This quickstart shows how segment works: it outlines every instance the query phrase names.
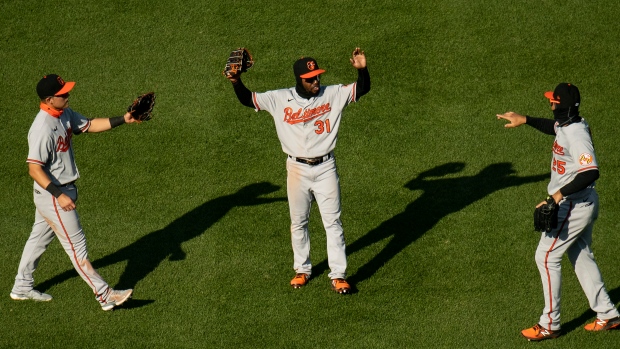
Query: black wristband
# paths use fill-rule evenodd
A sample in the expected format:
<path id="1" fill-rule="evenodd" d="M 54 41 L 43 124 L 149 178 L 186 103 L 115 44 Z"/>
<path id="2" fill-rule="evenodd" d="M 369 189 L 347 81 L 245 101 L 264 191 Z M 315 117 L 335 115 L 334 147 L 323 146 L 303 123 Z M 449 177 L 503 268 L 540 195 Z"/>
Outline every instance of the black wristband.
<path id="1" fill-rule="evenodd" d="M 115 117 L 109 118 L 111 128 L 114 128 L 121 125 L 125 123 L 125 121 L 124 116 L 117 116 L 119 117 Z"/>
<path id="2" fill-rule="evenodd" d="M 57 198 L 64 193 L 52 182 L 51 181 L 45 189 L 49 192 L 55 197 Z"/>

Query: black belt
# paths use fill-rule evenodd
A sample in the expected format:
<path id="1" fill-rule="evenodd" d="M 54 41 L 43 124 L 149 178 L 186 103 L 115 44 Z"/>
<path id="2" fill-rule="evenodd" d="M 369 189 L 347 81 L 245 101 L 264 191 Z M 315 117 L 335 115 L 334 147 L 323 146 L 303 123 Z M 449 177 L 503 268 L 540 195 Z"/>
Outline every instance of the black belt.
<path id="1" fill-rule="evenodd" d="M 76 182 L 74 181 L 70 182 L 64 184 L 62 184 L 58 187 L 66 187 L 74 184 Z"/>
<path id="2" fill-rule="evenodd" d="M 328 160 L 332 157 L 332 153 L 319 157 L 311 158 L 303 158 L 295 157 L 288 155 L 290 156 L 288 157 L 297 162 L 303 163 L 312 166 L 318 165 Z"/>

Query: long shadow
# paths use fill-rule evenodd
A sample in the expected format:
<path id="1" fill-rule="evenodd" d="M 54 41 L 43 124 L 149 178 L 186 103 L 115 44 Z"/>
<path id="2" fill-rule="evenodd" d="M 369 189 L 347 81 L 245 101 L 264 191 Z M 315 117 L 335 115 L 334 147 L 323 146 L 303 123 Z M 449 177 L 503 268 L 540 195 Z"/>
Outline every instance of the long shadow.
<path id="1" fill-rule="evenodd" d="M 146 235 L 129 245 L 92 263 L 95 268 L 101 268 L 121 262 L 127 261 L 127 265 L 118 283 L 115 287 L 121 289 L 134 288 L 136 284 L 156 269 L 161 262 L 167 259 L 171 261 L 177 261 L 185 259 L 186 255 L 182 248 L 183 243 L 199 236 L 222 218 L 234 207 L 260 205 L 280 201 L 286 201 L 286 198 L 260 198 L 259 196 L 277 191 L 281 187 L 265 182 L 248 185 L 230 195 L 222 196 L 204 203 L 175 220 L 163 229 L 155 231 Z M 72 268 L 36 286 L 42 291 L 78 275 Z"/>
<path id="2" fill-rule="evenodd" d="M 510 187 L 543 180 L 549 177 L 549 174 L 521 177 L 516 176 L 511 163 L 500 163 L 489 165 L 474 176 L 463 176 L 455 178 L 441 178 L 449 174 L 461 172 L 466 164 L 458 161 L 441 165 L 421 173 L 404 186 L 411 190 L 423 190 L 422 195 L 408 205 L 404 211 L 387 220 L 357 240 L 347 246 L 347 255 L 351 255 L 365 248 L 383 240 L 391 238 L 384 248 L 361 267 L 348 279 L 352 284 L 356 284 L 369 278 L 399 253 L 431 229 L 442 219 L 450 214 L 458 211 L 496 191 Z M 313 274 L 320 275 L 328 268 L 327 261 L 322 261 L 313 269 Z"/>

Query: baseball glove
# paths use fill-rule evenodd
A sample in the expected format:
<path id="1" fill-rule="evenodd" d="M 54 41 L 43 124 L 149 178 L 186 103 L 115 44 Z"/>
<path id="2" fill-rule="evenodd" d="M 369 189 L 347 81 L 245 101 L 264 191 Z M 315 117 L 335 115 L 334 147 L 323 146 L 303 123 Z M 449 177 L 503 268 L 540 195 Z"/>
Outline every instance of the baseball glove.
<path id="1" fill-rule="evenodd" d="M 154 92 L 150 92 L 138 96 L 128 108 L 127 110 L 132 116 L 136 120 L 140 122 L 150 120 L 152 117 L 152 112 L 155 102 L 155 96 Z"/>
<path id="2" fill-rule="evenodd" d="M 536 231 L 545 232 L 549 232 L 553 229 L 557 227 L 558 221 L 558 214 L 559 206 L 555 202 L 555 201 L 552 197 L 548 197 L 545 203 L 534 210 L 534 227 Z"/>
<path id="3" fill-rule="evenodd" d="M 239 48 L 233 51 L 232 51 L 228 59 L 225 67 L 222 74 L 228 78 L 235 77 L 251 68 L 254 64 L 253 58 L 249 51 L 245 48 Z"/>

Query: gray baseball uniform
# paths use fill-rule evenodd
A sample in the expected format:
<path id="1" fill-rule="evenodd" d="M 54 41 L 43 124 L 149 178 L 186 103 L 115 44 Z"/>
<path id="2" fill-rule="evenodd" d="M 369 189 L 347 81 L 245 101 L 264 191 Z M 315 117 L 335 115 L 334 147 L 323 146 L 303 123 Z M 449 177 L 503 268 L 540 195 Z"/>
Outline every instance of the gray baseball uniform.
<path id="1" fill-rule="evenodd" d="M 232 82 L 237 97 L 242 104 L 257 111 L 266 110 L 272 115 L 283 152 L 287 154 L 287 190 L 291 223 L 291 238 L 294 257 L 293 264 L 296 274 L 289 284 L 294 288 L 299 288 L 307 284 L 312 272 L 308 226 L 311 204 L 313 200 L 317 202 L 326 233 L 328 262 L 330 269 L 331 289 L 340 294 L 349 294 L 352 289 L 345 279 L 347 266 L 345 241 L 340 217 L 341 209 L 339 180 L 333 151 L 336 145 L 343 109 L 350 103 L 355 101 L 370 91 L 370 78 L 366 65 L 365 53 L 359 48 L 355 48 L 350 59 L 352 66 L 357 69 L 358 78 L 355 83 L 347 85 L 320 86 L 320 75 L 326 71 L 319 68 L 318 63 L 312 57 L 302 57 L 294 62 L 293 71 L 296 81 L 296 87 L 259 93 L 249 91 L 240 80 L 240 73 L 227 78 Z"/>
<path id="2" fill-rule="evenodd" d="M 599 319 L 610 319 L 620 315 L 608 295 L 601 274 L 590 247 L 592 242 L 592 231 L 593 225 L 598 216 L 599 205 L 598 196 L 593 183 L 586 188 L 563 198 L 559 203 L 558 224 L 557 228 L 548 233 L 542 233 L 535 257 L 543 285 L 545 304 L 539 323 L 544 328 L 552 330 L 560 330 L 561 286 L 561 262 L 563 254 L 567 253 L 580 283 L 592 309 L 596 312 Z M 548 186 L 548 194 L 552 195 L 574 179 L 577 174 L 585 171 L 599 169 L 588 124 L 583 120 L 561 127 L 555 126 L 556 136 L 553 146 L 553 154 L 551 164 L 551 180 Z"/>
<path id="3" fill-rule="evenodd" d="M 33 228 L 22 255 L 12 293 L 17 294 L 25 294 L 33 289 L 34 281 L 33 274 L 43 253 L 56 235 L 79 274 L 94 292 L 98 301 L 103 305 L 112 290 L 92 266 L 88 258 L 85 236 L 76 210 L 63 211 L 56 198 L 35 181 L 33 190 L 36 209 Z M 67 195 L 75 202 L 78 196 L 77 189 L 74 183 L 80 176 L 75 163 L 72 145 L 72 136 L 86 132 L 90 126 L 90 120 L 69 108 L 57 113 L 41 103 L 41 110 L 37 115 L 28 133 L 29 152 L 27 162 L 42 166 L 49 178 Z"/>
<path id="4" fill-rule="evenodd" d="M 311 274 L 312 268 L 310 257 L 310 242 L 308 230 L 308 223 L 310 208 L 313 198 L 316 199 L 327 236 L 327 249 L 330 271 L 329 278 L 334 279 L 345 278 L 347 267 L 344 236 L 340 216 L 341 212 L 339 179 L 333 152 L 336 144 L 343 109 L 350 103 L 356 101 L 356 84 L 322 86 L 317 96 L 309 99 L 301 97 L 294 88 L 284 89 L 260 93 L 252 92 L 253 103 L 257 111 L 262 110 L 268 111 L 272 115 L 283 151 L 289 155 L 287 161 L 287 190 L 291 221 L 291 233 L 294 256 L 294 268 L 297 273 Z M 298 162 L 296 158 L 321 158 L 322 164 L 312 165 Z"/>

